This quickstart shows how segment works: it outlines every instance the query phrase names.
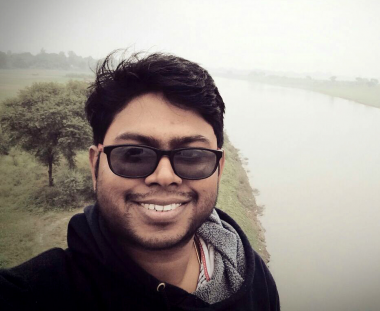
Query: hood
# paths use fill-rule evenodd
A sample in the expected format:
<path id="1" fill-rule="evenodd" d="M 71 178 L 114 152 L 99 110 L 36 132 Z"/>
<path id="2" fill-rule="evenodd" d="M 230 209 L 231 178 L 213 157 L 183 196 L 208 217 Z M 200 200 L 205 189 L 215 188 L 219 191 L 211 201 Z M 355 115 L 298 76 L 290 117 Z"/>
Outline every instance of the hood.
<path id="1" fill-rule="evenodd" d="M 213 277 L 209 282 L 191 294 L 175 286 L 167 284 L 165 288 L 165 300 L 169 301 L 171 305 L 175 305 L 185 309 L 202 308 L 214 304 L 228 304 L 243 295 L 252 284 L 254 272 L 254 253 L 245 235 L 236 223 L 226 214 L 218 209 L 214 209 L 208 220 L 198 229 L 197 234 L 207 243 L 211 243 L 215 250 L 215 264 Z M 120 252 L 116 242 L 103 224 L 99 216 L 98 205 L 85 207 L 84 213 L 75 215 L 70 221 L 68 231 L 68 247 L 71 252 L 85 258 L 101 267 L 119 278 L 121 277 L 133 284 L 135 292 L 145 291 L 152 300 L 156 299 L 162 301 L 162 293 L 157 293 L 157 287 L 161 282 L 144 270 L 131 259 Z M 252 263 L 247 266 L 246 262 Z"/>

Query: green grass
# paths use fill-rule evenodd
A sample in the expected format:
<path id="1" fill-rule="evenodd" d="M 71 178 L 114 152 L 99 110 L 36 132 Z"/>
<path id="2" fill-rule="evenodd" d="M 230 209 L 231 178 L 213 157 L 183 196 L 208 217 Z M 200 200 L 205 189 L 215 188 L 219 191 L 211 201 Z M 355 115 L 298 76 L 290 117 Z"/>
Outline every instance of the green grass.
<path id="1" fill-rule="evenodd" d="M 366 105 L 375 107 L 380 108 L 380 86 L 376 86 L 372 87 L 364 85 L 351 86 L 345 85 L 317 85 L 304 88 L 306 89 L 328 95 L 345 99 L 353 101 Z"/>
<path id="2" fill-rule="evenodd" d="M 10 97 L 16 96 L 18 91 L 23 88 L 29 86 L 35 82 L 52 82 L 65 83 L 71 80 L 90 80 L 92 75 L 91 72 L 73 72 L 60 70 L 28 69 L 0 69 L 0 101 Z"/>
<path id="3" fill-rule="evenodd" d="M 0 267 L 12 266 L 20 263 L 53 246 L 66 248 L 66 232 L 69 216 L 80 211 L 72 209 L 62 209 L 58 206 L 50 206 L 36 205 L 36 196 L 47 188 L 48 180 L 47 168 L 36 161 L 34 157 L 29 154 L 16 149 L 12 149 L 9 155 L 4 155 L 0 156 L 0 198 Z M 77 163 L 78 169 L 87 170 L 88 166 L 87 161 L 87 150 L 77 155 Z M 54 167 L 54 175 L 57 175 L 61 172 L 67 170 L 67 166 L 62 160 L 62 165 Z M 89 203 L 83 201 L 78 204 L 79 210 Z"/>
<path id="4" fill-rule="evenodd" d="M 265 260 L 269 261 L 269 255 L 266 250 L 264 234 L 264 230 L 259 222 L 258 217 L 262 212 L 261 208 L 257 206 L 253 190 L 250 185 L 247 174 L 244 168 L 237 149 L 230 143 L 227 136 L 225 136 L 225 143 L 224 147 L 226 155 L 226 160 L 224 170 L 221 181 L 217 205 L 218 207 L 229 214 L 241 227 L 248 237 L 251 244 L 254 248 Z"/>

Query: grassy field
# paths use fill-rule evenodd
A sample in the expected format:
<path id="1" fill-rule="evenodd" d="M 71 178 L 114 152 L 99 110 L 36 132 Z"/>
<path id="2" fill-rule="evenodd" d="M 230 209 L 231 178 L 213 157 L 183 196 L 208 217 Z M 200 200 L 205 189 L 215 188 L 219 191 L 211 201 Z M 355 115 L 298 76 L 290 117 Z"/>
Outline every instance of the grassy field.
<path id="1" fill-rule="evenodd" d="M 78 204 L 78 209 L 67 208 L 63 209 L 58 206 L 51 205 L 43 202 L 43 190 L 47 188 L 48 182 L 47 167 L 43 166 L 31 155 L 13 148 L 9 154 L 0 156 L 0 209 L 0 267 L 12 266 L 22 262 L 54 246 L 65 247 L 66 243 L 66 234 L 67 224 L 70 216 L 81 211 L 84 206 L 92 203 L 83 201 Z M 77 170 L 89 171 L 89 166 L 87 162 L 87 151 L 83 151 L 77 155 Z M 54 177 L 58 177 L 62 171 L 66 170 L 66 165 L 63 161 L 60 166 L 54 167 Z"/>
<path id="2" fill-rule="evenodd" d="M 0 102 L 7 98 L 11 97 L 16 96 L 18 91 L 23 88 L 29 86 L 35 82 L 52 82 L 65 83 L 71 80 L 76 79 L 81 80 L 85 79 L 89 79 L 94 75 L 90 72 L 74 72 L 58 70 L 29 69 L 28 69 L 0 69 Z"/>
<path id="3" fill-rule="evenodd" d="M 93 201 L 82 202 L 75 208 L 63 210 L 56 206 L 36 204 L 36 200 L 41 203 L 40 191 L 47 185 L 48 177 L 47 168 L 38 163 L 33 156 L 14 148 L 10 150 L 9 155 L 0 155 L 0 218 L 0 267 L 8 267 L 16 265 L 52 247 L 66 247 L 66 232 L 68 222 L 72 215 L 81 212 L 86 205 Z M 217 206 L 231 215 L 240 225 L 247 234 L 254 248 L 262 255 L 265 260 L 269 262 L 269 255 L 266 251 L 264 239 L 264 232 L 258 220 L 260 209 L 257 205 L 245 171 L 237 150 L 230 144 L 227 137 L 225 146 L 226 152 L 226 165 L 221 184 Z M 61 71 L 35 70 L 0 70 L 0 100 L 16 95 L 18 90 L 30 85 L 34 82 L 51 81 L 64 83 L 73 78 L 67 76 L 69 72 Z M 77 170 L 89 172 L 87 160 L 87 151 L 78 153 L 77 160 Z M 67 168 L 63 161 L 60 166 L 54 166 L 54 175 L 58 175 Z M 75 76 L 80 80 L 84 77 Z"/>

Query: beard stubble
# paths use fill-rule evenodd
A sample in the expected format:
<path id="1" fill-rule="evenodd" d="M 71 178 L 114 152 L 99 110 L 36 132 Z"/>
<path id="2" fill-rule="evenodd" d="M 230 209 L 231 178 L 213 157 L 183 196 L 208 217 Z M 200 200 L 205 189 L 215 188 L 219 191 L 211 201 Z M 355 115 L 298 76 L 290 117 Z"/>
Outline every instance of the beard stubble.
<path id="1" fill-rule="evenodd" d="M 218 182 L 214 190 L 200 197 L 195 191 L 190 192 L 168 191 L 152 191 L 143 194 L 130 192 L 126 192 L 122 197 L 118 198 L 113 195 L 111 190 L 100 184 L 98 179 L 96 193 L 97 203 L 99 207 L 100 216 L 104 222 L 108 230 L 116 241 L 123 246 L 130 246 L 146 250 L 165 250 L 177 248 L 182 246 L 189 242 L 199 227 L 205 222 L 212 212 L 217 200 L 218 188 Z M 163 192 L 166 195 L 173 195 L 184 198 L 190 199 L 191 207 L 185 205 L 185 208 L 193 208 L 193 213 L 187 220 L 187 227 L 185 231 L 169 238 L 162 240 L 156 237 L 143 238 L 134 227 L 134 219 L 130 212 L 133 202 L 151 197 L 158 197 L 158 194 L 162 196 Z M 161 232 L 165 233 L 165 228 L 171 224 L 159 224 Z"/>

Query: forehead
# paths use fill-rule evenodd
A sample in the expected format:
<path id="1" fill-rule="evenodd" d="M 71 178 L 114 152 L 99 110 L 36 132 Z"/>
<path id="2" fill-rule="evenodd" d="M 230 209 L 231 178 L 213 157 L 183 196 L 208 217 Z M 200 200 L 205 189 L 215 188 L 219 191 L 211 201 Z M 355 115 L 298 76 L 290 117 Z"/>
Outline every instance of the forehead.
<path id="1" fill-rule="evenodd" d="M 160 94 L 150 93 L 138 97 L 129 102 L 124 109 L 116 115 L 105 136 L 104 145 L 119 143 L 123 143 L 120 139 L 124 133 L 132 133 L 153 138 L 160 142 L 163 146 L 168 144 L 173 139 L 200 135 L 205 137 L 210 143 L 209 147 L 216 148 L 216 138 L 212 126 L 197 113 L 193 111 L 180 108 L 171 104 Z"/>

